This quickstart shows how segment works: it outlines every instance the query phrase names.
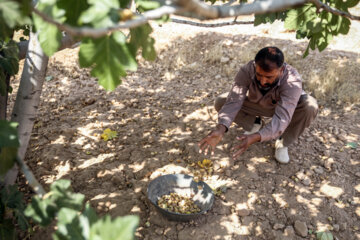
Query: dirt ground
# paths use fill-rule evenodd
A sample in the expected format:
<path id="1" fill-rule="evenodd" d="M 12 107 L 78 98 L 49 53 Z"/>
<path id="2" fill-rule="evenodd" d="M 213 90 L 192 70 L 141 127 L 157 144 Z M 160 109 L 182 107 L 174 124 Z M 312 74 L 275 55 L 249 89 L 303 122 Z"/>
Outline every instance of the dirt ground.
<path id="1" fill-rule="evenodd" d="M 99 214 L 109 213 L 113 217 L 131 214 L 140 215 L 140 225 L 136 233 L 138 239 L 308 239 L 315 239 L 315 231 L 330 230 L 336 239 L 347 240 L 360 239 L 360 110 L 358 94 L 360 90 L 360 27 L 354 28 L 349 36 L 335 40 L 334 44 L 322 53 L 314 52 L 306 59 L 301 58 L 307 43 L 295 39 L 294 33 L 284 31 L 279 25 L 266 25 L 256 28 L 246 25 L 210 29 L 172 23 L 160 26 L 153 24 L 158 56 L 156 62 L 146 62 L 140 59 L 139 70 L 129 74 L 115 91 L 109 93 L 101 88 L 86 69 L 80 69 L 77 60 L 78 48 L 65 50 L 51 57 L 42 96 L 38 118 L 35 124 L 26 160 L 36 176 L 45 186 L 60 178 L 71 179 L 74 190 L 83 194 Z M 257 50 L 266 45 L 275 45 L 284 50 L 286 61 L 295 66 L 304 78 L 305 89 L 318 97 L 320 109 L 317 119 L 296 143 L 289 148 L 291 162 L 285 165 L 277 163 L 274 158 L 274 141 L 252 145 L 237 161 L 231 159 L 229 150 L 236 142 L 235 137 L 244 131 L 233 124 L 213 156 L 204 156 L 198 153 L 196 143 L 216 125 L 217 115 L 213 105 L 215 97 L 230 89 L 235 74 L 241 65 L 252 59 Z M 147 187 L 150 181 L 160 175 L 170 173 L 186 173 L 192 175 L 201 170 L 194 163 L 206 158 L 213 160 L 213 173 L 203 179 L 213 188 L 221 187 L 224 191 L 220 196 L 216 196 L 213 207 L 207 214 L 192 222 L 182 223 L 168 221 L 158 214 L 147 200 Z M 106 142 L 99 137 L 106 128 L 117 131 L 119 137 Z M 31 239 L 51 239 L 51 230 L 37 230 Z M 333 77 L 333 82 L 316 85 L 316 80 L 328 80 Z M 10 100 L 15 98 L 16 90 Z M 347 89 L 347 94 L 340 95 Z"/>

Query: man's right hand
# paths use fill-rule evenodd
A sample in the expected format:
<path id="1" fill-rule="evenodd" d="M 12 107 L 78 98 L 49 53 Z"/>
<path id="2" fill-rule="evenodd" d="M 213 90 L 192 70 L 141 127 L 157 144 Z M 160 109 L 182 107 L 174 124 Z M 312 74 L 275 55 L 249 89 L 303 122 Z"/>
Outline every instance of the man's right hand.
<path id="1" fill-rule="evenodd" d="M 211 152 L 211 153 L 213 156 L 216 145 L 221 141 L 226 130 L 226 128 L 224 125 L 218 124 L 214 130 L 212 131 L 204 138 L 198 143 L 199 148 L 200 148 L 199 152 L 201 153 L 204 151 L 205 156 L 208 152 L 210 148 Z"/>

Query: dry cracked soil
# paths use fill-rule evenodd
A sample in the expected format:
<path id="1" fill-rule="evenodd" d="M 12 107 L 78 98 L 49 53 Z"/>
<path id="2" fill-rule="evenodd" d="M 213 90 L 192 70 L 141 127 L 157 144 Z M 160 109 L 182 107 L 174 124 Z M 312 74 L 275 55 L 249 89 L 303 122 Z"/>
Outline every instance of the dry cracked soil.
<path id="1" fill-rule="evenodd" d="M 283 31 L 278 25 L 255 27 L 249 26 L 235 26 L 219 28 L 206 28 L 168 23 L 161 26 L 153 24 L 158 56 L 155 62 L 147 62 L 139 58 L 139 70 L 131 72 L 113 92 L 105 91 L 90 74 L 89 70 L 80 68 L 77 61 L 78 48 L 64 50 L 51 57 L 39 109 L 27 154 L 26 161 L 40 182 L 47 187 L 54 181 L 61 178 L 70 179 L 74 190 L 83 194 L 100 215 L 109 214 L 114 217 L 132 214 L 140 215 L 140 223 L 136 233 L 137 239 L 267 239 L 316 239 L 315 231 L 330 231 L 336 239 L 347 240 L 360 239 L 360 153 L 360 104 L 338 100 L 336 93 L 326 93 L 319 100 L 320 110 L 316 120 L 289 149 L 291 161 L 287 164 L 278 164 L 274 158 L 274 141 L 252 145 L 236 162 L 230 158 L 230 149 L 236 142 L 235 137 L 244 131 L 233 124 L 212 157 L 198 154 L 197 142 L 216 125 L 217 114 L 212 104 L 216 96 L 229 90 L 237 69 L 252 58 L 260 46 L 275 45 L 284 50 L 285 56 L 304 76 L 304 86 L 314 74 L 321 74 L 332 61 L 351 62 L 360 70 L 360 59 L 356 41 L 337 40 L 333 46 L 321 53 L 313 52 L 305 60 L 301 57 L 307 42 L 296 40 L 293 32 Z M 213 188 L 222 187 L 210 211 L 196 220 L 185 223 L 169 221 L 157 213 L 154 208 L 147 200 L 147 186 L 152 179 L 163 174 L 172 173 L 203 174 L 196 163 L 206 158 L 212 161 L 213 172 L 202 179 Z M 51 239 L 52 228 L 36 230 L 31 239 Z M 117 132 L 117 137 L 105 142 L 100 136 L 107 127 Z M 352 75 L 359 87 L 360 71 L 356 70 Z M 10 99 L 13 103 L 16 92 L 16 89 Z M 357 36 L 360 28 L 356 28 L 353 34 Z M 19 80 L 19 76 L 14 81 L 15 87 Z M 21 176 L 19 182 L 25 182 Z"/>

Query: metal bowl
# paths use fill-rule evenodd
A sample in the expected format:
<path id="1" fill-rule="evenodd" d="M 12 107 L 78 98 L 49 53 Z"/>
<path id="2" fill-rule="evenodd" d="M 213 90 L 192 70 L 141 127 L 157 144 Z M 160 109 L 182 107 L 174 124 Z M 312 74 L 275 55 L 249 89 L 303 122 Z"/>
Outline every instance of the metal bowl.
<path id="1" fill-rule="evenodd" d="M 204 182 L 200 181 L 198 182 L 194 181 L 192 176 L 181 174 L 167 174 L 159 177 L 150 182 L 147 191 L 148 198 L 160 213 L 164 215 L 167 219 L 175 221 L 189 221 L 198 217 L 210 210 L 213 204 L 214 200 L 214 195 L 210 187 Z M 188 196 L 193 195 L 192 199 L 196 205 L 200 208 L 200 213 L 184 214 L 171 212 L 158 206 L 157 202 L 163 195 L 167 195 L 171 193 L 176 193 Z"/>

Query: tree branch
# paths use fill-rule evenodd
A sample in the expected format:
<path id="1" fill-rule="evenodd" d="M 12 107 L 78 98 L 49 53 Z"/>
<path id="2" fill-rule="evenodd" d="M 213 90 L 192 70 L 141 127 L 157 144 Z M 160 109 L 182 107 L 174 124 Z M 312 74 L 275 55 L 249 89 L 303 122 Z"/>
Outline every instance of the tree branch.
<path id="1" fill-rule="evenodd" d="M 213 23 L 204 23 L 192 21 L 179 19 L 173 18 L 171 18 L 171 21 L 175 23 L 186 24 L 201 27 L 219 27 L 233 25 L 248 24 L 252 24 L 255 22 L 253 21 L 233 21 L 229 22 Z"/>
<path id="2" fill-rule="evenodd" d="M 45 190 L 44 189 L 41 184 L 37 181 L 36 177 L 34 176 L 32 172 L 27 165 L 21 158 L 17 157 L 17 162 L 19 165 L 21 170 L 24 174 L 26 179 L 27 179 L 29 185 L 33 188 L 37 195 L 42 196 L 46 194 Z"/>
<path id="3" fill-rule="evenodd" d="M 203 19 L 213 19 L 239 16 L 244 15 L 261 14 L 271 12 L 278 12 L 283 10 L 310 2 L 314 4 L 319 8 L 322 8 L 326 11 L 355 20 L 360 20 L 360 17 L 351 15 L 350 13 L 345 12 L 332 8 L 318 0 L 275 0 L 255 1 L 251 3 L 243 3 L 236 5 L 232 5 L 212 6 L 198 0 L 174 0 L 174 5 L 165 5 L 157 9 L 149 11 L 139 15 L 132 19 L 113 26 L 112 27 L 95 29 L 88 27 L 74 27 L 60 23 L 51 18 L 42 12 L 33 7 L 33 12 L 41 17 L 45 21 L 55 25 L 61 30 L 64 31 L 73 36 L 98 38 L 106 35 L 109 33 L 122 29 L 134 28 L 148 22 L 150 20 L 157 19 L 165 15 L 176 14 L 190 14 L 192 18 Z M 218 26 L 223 26 L 237 24 L 235 19 L 234 23 L 228 23 Z"/>
<path id="4" fill-rule="evenodd" d="M 183 7 L 187 10 L 209 19 L 231 17 L 243 15 L 260 14 L 268 12 L 274 12 L 281 11 L 294 6 L 301 5 L 307 2 L 309 0 L 275 0 L 259 1 L 255 1 L 251 3 L 245 4 L 240 4 L 232 6 L 211 6 L 197 0 L 179 0 L 178 4 Z"/>
<path id="5" fill-rule="evenodd" d="M 112 32 L 122 29 L 134 28 L 148 22 L 150 20 L 157 19 L 165 15 L 172 14 L 176 12 L 181 12 L 181 9 L 178 7 L 172 6 L 163 6 L 157 9 L 145 12 L 144 14 L 136 16 L 135 18 L 108 28 L 102 28 L 96 29 L 89 27 L 82 27 L 80 28 L 76 27 L 72 27 L 68 25 L 59 23 L 48 16 L 42 12 L 33 7 L 32 10 L 45 21 L 52 24 L 56 26 L 61 30 L 64 31 L 73 36 L 86 37 L 98 38 L 106 35 Z"/>
<path id="6" fill-rule="evenodd" d="M 337 9 L 335 9 L 322 2 L 318 0 L 310 0 L 308 1 L 312 3 L 319 9 L 324 9 L 324 10 L 333 14 L 342 16 L 353 20 L 357 20 L 360 21 L 360 16 L 356 16 L 349 14 L 351 13 L 341 11 Z"/>

